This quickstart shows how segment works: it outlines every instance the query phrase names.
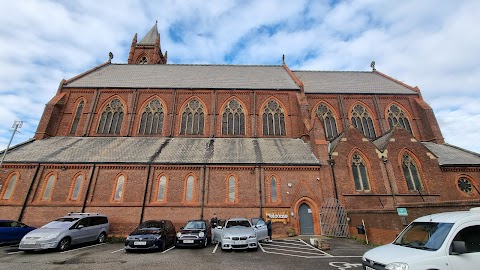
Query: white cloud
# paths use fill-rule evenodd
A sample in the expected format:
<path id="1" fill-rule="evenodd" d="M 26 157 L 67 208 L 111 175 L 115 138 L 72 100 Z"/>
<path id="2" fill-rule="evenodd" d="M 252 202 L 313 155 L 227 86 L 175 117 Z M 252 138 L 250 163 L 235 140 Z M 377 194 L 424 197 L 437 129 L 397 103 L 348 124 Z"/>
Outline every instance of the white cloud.
<path id="1" fill-rule="evenodd" d="M 480 99 L 480 53 L 480 28 L 474 26 L 479 23 L 480 2 L 476 1 L 384 1 L 367 0 L 347 1 L 221 1 L 148 1 L 42 1 L 29 0 L 2 2 L 3 13 L 0 20 L 0 149 L 5 147 L 11 134 L 11 125 L 14 120 L 24 120 L 25 124 L 15 137 L 14 144 L 33 136 L 46 103 L 52 98 L 61 80 L 70 78 L 106 61 L 111 50 L 115 56 L 113 62 L 126 63 L 133 34 L 138 33 L 139 41 L 157 19 L 163 51 L 168 50 L 170 63 L 187 63 L 281 64 L 281 55 L 285 54 L 287 64 L 293 69 L 334 70 L 369 70 L 370 61 L 376 60 L 378 70 L 408 84 L 420 87 L 424 99 L 433 107 L 446 141 L 480 153 L 479 109 Z"/>

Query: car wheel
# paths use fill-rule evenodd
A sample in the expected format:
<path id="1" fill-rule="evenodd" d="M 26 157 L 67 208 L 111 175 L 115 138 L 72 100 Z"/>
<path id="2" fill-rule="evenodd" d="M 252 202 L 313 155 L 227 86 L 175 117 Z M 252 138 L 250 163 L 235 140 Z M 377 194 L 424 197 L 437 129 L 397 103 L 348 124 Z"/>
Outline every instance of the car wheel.
<path id="1" fill-rule="evenodd" d="M 98 237 L 97 242 L 100 243 L 104 243 L 106 240 L 106 234 L 102 232 Z"/>
<path id="2" fill-rule="evenodd" d="M 70 244 L 70 238 L 66 237 L 62 239 L 61 239 L 58 245 L 57 246 L 57 250 L 61 251 L 65 251 L 69 248 Z"/>

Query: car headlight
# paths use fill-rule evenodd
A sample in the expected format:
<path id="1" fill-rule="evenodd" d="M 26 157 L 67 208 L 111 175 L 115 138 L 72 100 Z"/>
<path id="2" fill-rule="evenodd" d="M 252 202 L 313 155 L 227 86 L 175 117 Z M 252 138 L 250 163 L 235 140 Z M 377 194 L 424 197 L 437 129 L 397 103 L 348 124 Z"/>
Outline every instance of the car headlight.
<path id="1" fill-rule="evenodd" d="M 45 235 L 41 238 L 48 240 L 53 239 L 57 237 L 58 237 L 59 233 L 53 233 Z"/>
<path id="2" fill-rule="evenodd" d="M 203 232 L 201 232 L 197 235 L 200 237 L 204 237 L 205 235 L 205 233 Z"/>
<path id="3" fill-rule="evenodd" d="M 399 262 L 394 262 L 386 265 L 385 269 L 388 270 L 408 270 L 408 264 Z"/>
<path id="4" fill-rule="evenodd" d="M 222 239 L 231 239 L 231 237 L 230 236 L 222 235 Z"/>
<path id="5" fill-rule="evenodd" d="M 134 240 L 135 237 L 133 236 L 127 236 L 127 239 L 125 240 Z"/>
<path id="6" fill-rule="evenodd" d="M 256 238 L 256 235 L 250 235 L 249 238 Z"/>
<path id="7" fill-rule="evenodd" d="M 178 232 L 176 236 L 178 237 L 176 238 L 180 238 L 182 236 L 181 232 Z"/>

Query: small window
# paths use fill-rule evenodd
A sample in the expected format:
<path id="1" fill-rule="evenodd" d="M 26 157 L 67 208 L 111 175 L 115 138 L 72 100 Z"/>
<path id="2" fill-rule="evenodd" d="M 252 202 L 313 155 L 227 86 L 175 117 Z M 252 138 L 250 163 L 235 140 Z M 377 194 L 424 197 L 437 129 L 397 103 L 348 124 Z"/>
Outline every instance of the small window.
<path id="1" fill-rule="evenodd" d="M 16 173 L 11 175 L 8 181 L 8 184 L 5 192 L 3 196 L 3 199 L 6 200 L 10 199 L 17 181 L 18 176 Z"/>
<path id="2" fill-rule="evenodd" d="M 75 184 L 74 182 L 73 190 L 71 198 L 71 200 L 77 200 L 79 196 L 80 191 L 83 181 L 83 176 L 84 175 L 80 174 L 75 178 Z"/>
<path id="3" fill-rule="evenodd" d="M 158 185 L 157 201 L 163 201 L 165 200 L 166 186 L 167 179 L 165 175 L 162 175 L 159 180 Z"/>
<path id="4" fill-rule="evenodd" d="M 274 176 L 271 176 L 270 181 L 270 192 L 271 202 L 277 202 L 277 182 Z"/>
<path id="5" fill-rule="evenodd" d="M 140 59 L 138 64 L 145 65 L 143 64 L 148 64 L 148 60 L 146 56 L 142 56 Z"/>
<path id="6" fill-rule="evenodd" d="M 71 129 L 70 134 L 75 134 L 77 129 L 78 123 L 80 120 L 83 110 L 84 105 L 84 101 L 81 101 L 78 106 L 74 118 Z"/>
<path id="7" fill-rule="evenodd" d="M 230 176 L 228 180 L 228 202 L 235 202 L 236 198 L 236 180 L 234 176 Z"/>
<path id="8" fill-rule="evenodd" d="M 468 178 L 464 177 L 460 177 L 457 182 L 458 188 L 463 192 L 470 195 L 471 193 L 472 195 L 473 191 L 474 187 L 472 183 Z"/>
<path id="9" fill-rule="evenodd" d="M 352 158 L 352 171 L 356 190 L 370 190 L 369 182 L 368 177 L 366 165 L 362 157 L 358 154 L 354 154 Z"/>
<path id="10" fill-rule="evenodd" d="M 193 199 L 193 195 L 194 181 L 194 177 L 190 175 L 189 177 L 188 175 L 186 186 L 186 190 L 185 199 L 187 202 L 191 202 Z"/>
<path id="11" fill-rule="evenodd" d="M 45 201 L 50 199 L 52 194 L 52 192 L 56 178 L 54 174 L 51 174 L 48 178 L 47 183 L 46 183 L 42 197 L 42 200 Z"/>
<path id="12" fill-rule="evenodd" d="M 405 153 L 403 156 L 402 165 L 403 172 L 406 180 L 407 182 L 408 189 L 411 191 L 419 191 L 423 190 L 423 188 L 421 182 L 420 174 L 419 173 L 418 168 L 415 162 L 409 155 Z"/>
<path id="13" fill-rule="evenodd" d="M 120 175 L 117 180 L 116 186 L 115 188 L 114 201 L 119 201 L 122 199 L 123 195 L 123 190 L 125 181 L 125 177 L 122 175 Z"/>

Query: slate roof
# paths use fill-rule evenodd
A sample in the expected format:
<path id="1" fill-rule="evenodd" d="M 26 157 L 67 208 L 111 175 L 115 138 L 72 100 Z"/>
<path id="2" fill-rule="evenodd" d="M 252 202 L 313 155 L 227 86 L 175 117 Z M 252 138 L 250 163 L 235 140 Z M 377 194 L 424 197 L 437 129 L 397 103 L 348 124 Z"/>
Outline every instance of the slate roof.
<path id="1" fill-rule="evenodd" d="M 334 71 L 292 71 L 295 75 L 304 85 L 305 93 L 320 93 L 353 94 L 418 94 L 417 92 L 401 84 L 387 78 L 375 72 Z"/>
<path id="2" fill-rule="evenodd" d="M 386 147 L 396 128 L 396 126 L 393 127 L 395 128 L 390 129 L 387 133 L 378 138 L 371 142 L 378 148 L 376 149 L 378 149 L 382 151 L 385 150 Z"/>
<path id="3" fill-rule="evenodd" d="M 158 36 L 158 32 L 157 25 L 156 23 L 145 36 L 141 41 L 136 44 L 140 45 L 154 45 Z"/>
<path id="4" fill-rule="evenodd" d="M 64 87 L 71 87 L 144 88 L 163 88 L 210 89 L 270 89 L 298 90 L 300 89 L 282 66 L 253 66 L 231 65 L 153 65 L 111 64 L 95 70 L 88 74 L 65 84 Z"/>
<path id="5" fill-rule="evenodd" d="M 448 144 L 438 144 L 430 142 L 422 142 L 422 144 L 428 148 L 438 159 L 439 165 L 449 166 L 464 165 L 480 165 L 480 154 L 463 149 L 459 147 Z"/>
<path id="6" fill-rule="evenodd" d="M 233 164 L 246 165 L 251 164 L 274 165 L 294 165 L 317 166 L 321 164 L 314 155 L 308 145 L 300 139 L 282 138 L 267 138 L 263 139 L 245 138 L 190 138 L 142 137 L 53 137 L 46 139 L 33 141 L 29 143 L 25 143 L 11 149 L 6 155 L 5 162 L 14 163 L 126 163 L 130 164 L 139 163 L 166 164 Z"/>

